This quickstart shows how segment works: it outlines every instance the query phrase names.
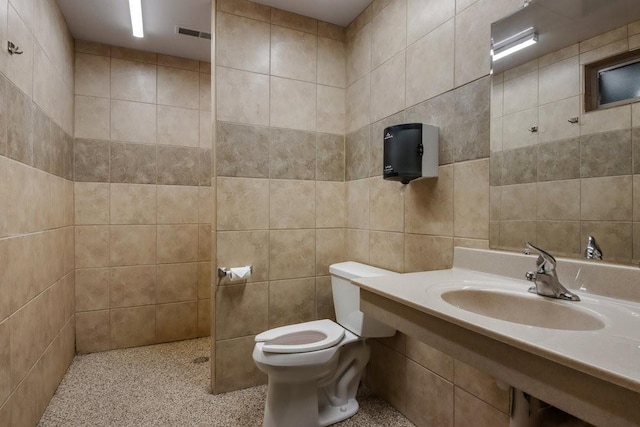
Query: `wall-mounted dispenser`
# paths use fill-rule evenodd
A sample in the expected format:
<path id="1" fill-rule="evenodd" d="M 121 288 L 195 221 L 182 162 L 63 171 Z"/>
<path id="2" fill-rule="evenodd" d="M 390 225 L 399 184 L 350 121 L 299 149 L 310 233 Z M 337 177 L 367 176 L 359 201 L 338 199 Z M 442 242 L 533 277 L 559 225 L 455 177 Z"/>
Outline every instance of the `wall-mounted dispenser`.
<path id="1" fill-rule="evenodd" d="M 406 184 L 415 179 L 422 178 L 432 178 L 438 176 L 438 154 L 439 150 L 438 143 L 438 128 L 434 126 L 420 123 L 411 123 L 387 127 L 383 132 L 384 144 L 384 162 L 383 179 L 394 180 Z"/>

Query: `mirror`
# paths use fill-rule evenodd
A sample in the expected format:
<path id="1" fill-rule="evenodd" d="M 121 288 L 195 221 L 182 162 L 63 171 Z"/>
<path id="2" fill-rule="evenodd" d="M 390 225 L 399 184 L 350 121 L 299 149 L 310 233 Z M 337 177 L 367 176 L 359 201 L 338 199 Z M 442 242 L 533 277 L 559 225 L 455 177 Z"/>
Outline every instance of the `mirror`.
<path id="1" fill-rule="evenodd" d="M 584 65 L 640 47 L 640 2 L 633 0 L 537 0 L 513 15 L 492 24 L 492 37 L 494 42 L 522 30 L 523 26 L 537 28 L 538 43 L 493 63 L 491 113 L 490 202 L 490 248 L 522 251 L 524 241 L 529 240 L 557 255 L 582 258 L 589 234 L 595 236 L 603 251 L 605 261 L 629 263 L 640 261 L 640 102 L 586 113 L 584 107 Z"/>

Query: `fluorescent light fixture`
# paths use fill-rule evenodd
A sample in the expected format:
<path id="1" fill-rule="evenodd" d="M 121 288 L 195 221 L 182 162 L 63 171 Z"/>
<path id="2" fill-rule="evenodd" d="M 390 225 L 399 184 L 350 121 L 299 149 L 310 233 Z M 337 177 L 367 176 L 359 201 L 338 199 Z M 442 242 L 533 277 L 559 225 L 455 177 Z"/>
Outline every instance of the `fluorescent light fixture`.
<path id="1" fill-rule="evenodd" d="M 141 0 L 129 0 L 129 5 L 132 27 L 134 37 L 140 38 L 144 37 L 143 26 L 142 13 L 141 4 Z"/>
<path id="2" fill-rule="evenodd" d="M 538 35 L 534 28 L 531 27 L 508 38 L 493 45 L 492 54 L 493 60 L 496 61 L 507 56 L 523 49 L 537 43 L 538 39 Z"/>

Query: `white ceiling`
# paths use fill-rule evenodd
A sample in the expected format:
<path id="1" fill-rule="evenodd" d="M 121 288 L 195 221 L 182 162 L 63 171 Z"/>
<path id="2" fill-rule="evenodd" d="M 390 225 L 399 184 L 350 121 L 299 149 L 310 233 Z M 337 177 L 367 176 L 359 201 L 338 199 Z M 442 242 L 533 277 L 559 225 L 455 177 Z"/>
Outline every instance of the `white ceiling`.
<path id="1" fill-rule="evenodd" d="M 142 7 L 145 37 L 141 39 L 132 36 L 128 5 L 128 0 L 57 0 L 74 38 L 194 59 L 206 61 L 210 61 L 210 41 L 177 34 L 175 29 L 177 25 L 200 31 L 211 32 L 210 23 L 210 8 L 211 0 L 142 0 Z M 343 26 L 347 25 L 354 19 L 370 4 L 372 0 L 257 0 L 256 2 Z"/>

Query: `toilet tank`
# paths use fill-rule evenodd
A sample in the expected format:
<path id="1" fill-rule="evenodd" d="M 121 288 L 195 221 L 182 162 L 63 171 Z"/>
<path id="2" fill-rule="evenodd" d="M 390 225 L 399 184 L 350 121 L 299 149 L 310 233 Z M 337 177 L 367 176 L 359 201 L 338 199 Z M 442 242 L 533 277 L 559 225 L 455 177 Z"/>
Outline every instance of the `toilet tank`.
<path id="1" fill-rule="evenodd" d="M 369 277 L 398 275 L 398 273 L 355 262 L 350 261 L 331 265 L 330 270 L 334 305 L 337 323 L 361 337 L 389 337 L 395 334 L 395 329 L 363 313 L 360 309 L 360 288 L 350 283 L 351 279 Z"/>

